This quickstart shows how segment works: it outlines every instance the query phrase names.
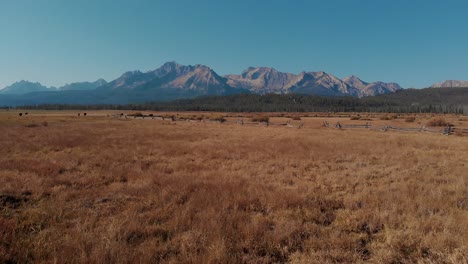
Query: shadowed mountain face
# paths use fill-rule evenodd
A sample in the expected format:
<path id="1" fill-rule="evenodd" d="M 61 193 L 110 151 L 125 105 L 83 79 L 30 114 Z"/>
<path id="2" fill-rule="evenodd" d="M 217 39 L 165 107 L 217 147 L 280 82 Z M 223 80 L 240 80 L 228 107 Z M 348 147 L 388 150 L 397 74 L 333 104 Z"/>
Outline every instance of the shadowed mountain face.
<path id="1" fill-rule="evenodd" d="M 468 87 L 468 81 L 458 80 L 447 80 L 447 81 L 436 83 L 431 86 L 433 88 L 440 88 L 457 87 L 464 87 L 464 88 Z"/>
<path id="2" fill-rule="evenodd" d="M 228 75 L 222 77 L 205 65 L 182 65 L 175 62 L 168 62 L 155 70 L 146 72 L 136 71 L 130 71 L 123 74 L 118 78 L 108 83 L 101 79 L 95 82 L 85 82 L 68 84 L 60 88 L 48 88 L 36 83 L 23 82 L 17 83 L 0 91 L 5 96 L 0 96 L 0 105 L 42 104 L 49 103 L 60 104 L 118 104 L 139 103 L 151 101 L 166 101 L 184 98 L 192 98 L 201 96 L 222 95 L 229 95 L 239 93 L 251 93 L 264 94 L 273 93 L 282 94 L 295 93 L 326 96 L 350 96 L 357 97 L 370 96 L 394 92 L 402 88 L 397 84 L 379 82 L 367 83 L 354 76 L 349 77 L 342 80 L 330 74 L 323 72 L 303 72 L 299 74 L 284 73 L 268 67 L 250 67 L 239 75 Z"/>
<path id="3" fill-rule="evenodd" d="M 364 82 L 354 76 L 348 77 L 342 80 L 332 75 L 322 71 L 318 72 L 303 72 L 297 75 L 280 72 L 272 68 L 262 67 L 250 67 L 239 75 L 227 75 L 228 80 L 228 84 L 234 87 L 248 89 L 253 92 L 262 94 L 271 93 L 278 93 L 282 94 L 291 93 L 298 93 L 314 95 L 333 96 L 353 96 L 357 97 L 370 96 L 392 92 L 402 89 L 398 84 L 381 82 L 371 83 Z"/>
<path id="4" fill-rule="evenodd" d="M 93 82 L 79 82 L 68 84 L 59 88 L 58 90 L 62 91 L 71 90 L 92 90 L 108 83 L 106 81 L 102 79 L 98 79 L 97 81 Z"/>

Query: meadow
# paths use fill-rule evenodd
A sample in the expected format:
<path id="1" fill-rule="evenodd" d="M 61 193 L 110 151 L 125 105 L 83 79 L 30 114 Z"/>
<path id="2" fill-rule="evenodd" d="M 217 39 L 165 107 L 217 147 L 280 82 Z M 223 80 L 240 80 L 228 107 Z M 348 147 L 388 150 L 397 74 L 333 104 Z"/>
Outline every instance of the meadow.
<path id="1" fill-rule="evenodd" d="M 404 127 L 421 126 L 438 117 L 459 126 L 468 127 L 468 118 L 461 116 L 399 115 L 389 114 L 332 115 L 325 113 L 269 114 L 271 123 L 291 121 L 292 127 L 280 126 L 241 125 L 233 123 L 240 118 L 251 119 L 261 114 L 201 113 L 171 113 L 175 116 L 201 116 L 198 120 L 212 116 L 222 116 L 232 122 L 212 123 L 113 117 L 121 112 L 97 111 L 78 116 L 76 111 L 35 111 L 19 117 L 18 111 L 0 111 L 0 263 L 468 263 L 468 136 L 414 132 L 386 132 L 362 129 L 339 129 L 323 127 L 323 122 L 387 124 Z"/>

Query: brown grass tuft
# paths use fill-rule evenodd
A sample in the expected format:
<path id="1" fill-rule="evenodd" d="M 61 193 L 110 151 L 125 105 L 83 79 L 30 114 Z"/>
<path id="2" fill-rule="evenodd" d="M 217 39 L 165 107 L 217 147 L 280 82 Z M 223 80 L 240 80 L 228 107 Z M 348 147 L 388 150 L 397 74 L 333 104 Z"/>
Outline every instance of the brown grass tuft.
<path id="1" fill-rule="evenodd" d="M 143 117 L 144 116 L 143 113 L 139 112 L 133 112 L 135 113 L 131 113 L 126 116 L 137 117 Z"/>
<path id="2" fill-rule="evenodd" d="M 449 124 L 444 118 L 440 117 L 437 117 L 430 120 L 425 124 L 428 126 L 439 127 L 443 127 L 449 125 Z"/>
<path id="3" fill-rule="evenodd" d="M 268 123 L 270 119 L 268 116 L 255 116 L 257 117 L 252 117 L 251 120 L 253 122 L 266 122 Z"/>
<path id="4" fill-rule="evenodd" d="M 222 123 L 226 121 L 226 118 L 224 116 L 220 115 L 214 115 L 216 116 L 212 116 L 208 119 L 215 121 L 221 122 Z"/>

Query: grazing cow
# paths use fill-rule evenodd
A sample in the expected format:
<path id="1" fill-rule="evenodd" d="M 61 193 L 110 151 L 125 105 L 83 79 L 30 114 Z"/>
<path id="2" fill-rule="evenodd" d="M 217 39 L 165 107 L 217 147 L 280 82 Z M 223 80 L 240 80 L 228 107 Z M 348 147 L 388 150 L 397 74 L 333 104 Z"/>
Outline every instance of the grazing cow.
<path id="1" fill-rule="evenodd" d="M 20 118 L 23 114 L 21 113 L 19 113 Z"/>
<path id="2" fill-rule="evenodd" d="M 76 114 L 79 116 L 80 116 L 80 113 Z"/>
<path id="3" fill-rule="evenodd" d="M 88 115 L 86 114 L 88 113 L 83 113 L 84 116 Z"/>

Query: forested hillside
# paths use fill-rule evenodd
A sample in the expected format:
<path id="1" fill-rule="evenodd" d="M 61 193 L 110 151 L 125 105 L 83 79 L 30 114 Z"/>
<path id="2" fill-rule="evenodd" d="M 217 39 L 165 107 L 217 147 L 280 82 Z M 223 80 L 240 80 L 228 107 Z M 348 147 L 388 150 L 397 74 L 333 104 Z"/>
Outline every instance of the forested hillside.
<path id="1" fill-rule="evenodd" d="M 238 94 L 226 96 L 212 96 L 178 100 L 167 102 L 153 102 L 138 104 L 116 105 L 112 104 L 100 105 L 66 105 L 54 104 L 20 107 L 24 108 L 47 109 L 122 109 L 145 110 L 174 111 L 213 111 L 236 112 L 417 112 L 446 113 L 468 114 L 468 88 L 429 88 L 427 89 L 409 89 L 389 94 L 363 98 L 347 97 L 327 97 L 293 94 L 284 95 L 272 94 L 261 95 L 255 94 Z"/>

